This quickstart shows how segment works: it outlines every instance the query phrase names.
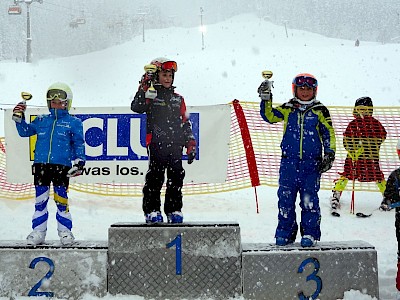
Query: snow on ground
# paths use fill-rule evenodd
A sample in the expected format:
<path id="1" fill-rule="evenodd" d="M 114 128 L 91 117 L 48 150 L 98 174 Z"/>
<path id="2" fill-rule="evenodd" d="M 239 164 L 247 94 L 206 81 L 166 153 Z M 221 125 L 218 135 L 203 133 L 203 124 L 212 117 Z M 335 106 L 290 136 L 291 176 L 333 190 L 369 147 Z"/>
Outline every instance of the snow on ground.
<path id="1" fill-rule="evenodd" d="M 358 97 L 369 95 L 377 106 L 398 106 L 400 101 L 398 67 L 400 63 L 400 44 L 381 44 L 361 41 L 360 47 L 354 47 L 354 41 L 333 39 L 302 31 L 290 30 L 287 39 L 284 27 L 274 25 L 249 15 L 242 15 L 208 27 L 205 37 L 205 49 L 201 51 L 201 35 L 196 28 L 172 28 L 147 31 L 145 44 L 138 37 L 129 42 L 108 49 L 85 55 L 37 61 L 31 64 L 0 62 L 0 108 L 13 108 L 2 104 L 19 102 L 20 91 L 30 91 L 34 97 L 30 105 L 46 105 L 44 95 L 48 86 L 55 81 L 63 81 L 70 84 L 74 93 L 73 105 L 78 107 L 123 106 L 129 111 L 130 95 L 136 91 L 138 82 L 143 72 L 143 66 L 155 57 L 164 56 L 179 62 L 175 83 L 178 92 L 184 96 L 188 105 L 205 105 L 227 103 L 235 99 L 246 101 L 258 101 L 256 90 L 262 80 L 261 71 L 265 69 L 273 69 L 275 85 L 274 98 L 279 103 L 291 98 L 291 80 L 297 74 L 303 72 L 313 73 L 319 80 L 318 98 L 326 105 L 352 105 Z M 207 195 L 183 197 L 185 221 L 237 221 L 241 228 L 242 242 L 274 243 L 274 233 L 277 222 L 277 205 L 276 188 L 258 187 L 260 213 L 256 213 L 253 189 Z M 394 212 L 375 211 L 371 218 L 361 219 L 349 214 L 351 191 L 344 192 L 342 199 L 342 218 L 332 218 L 329 213 L 329 203 L 330 191 L 320 191 L 322 215 L 322 241 L 338 241 L 363 240 L 375 246 L 378 252 L 380 299 L 396 299 L 395 279 L 397 256 L 397 245 L 394 226 Z M 117 222 L 142 222 L 141 199 L 128 197 L 105 197 L 71 191 L 70 196 L 71 210 L 74 220 L 74 234 L 78 240 L 106 240 L 109 226 Z M 33 201 L 13 201 L 0 199 L 0 217 L 3 221 L 0 230 L 0 240 L 23 240 L 30 231 Z M 380 205 L 381 198 L 380 193 L 355 192 L 356 211 L 371 212 Z M 57 239 L 56 226 L 54 219 L 55 209 L 53 203 L 49 203 L 50 216 L 48 239 Z M 357 291 L 347 291 L 344 300 L 372 298 Z M 138 296 L 108 296 L 102 299 L 142 299 Z M 4 136 L 3 122 L 4 114 L 0 113 L 0 136 Z M 87 295 L 86 300 L 98 299 Z"/>

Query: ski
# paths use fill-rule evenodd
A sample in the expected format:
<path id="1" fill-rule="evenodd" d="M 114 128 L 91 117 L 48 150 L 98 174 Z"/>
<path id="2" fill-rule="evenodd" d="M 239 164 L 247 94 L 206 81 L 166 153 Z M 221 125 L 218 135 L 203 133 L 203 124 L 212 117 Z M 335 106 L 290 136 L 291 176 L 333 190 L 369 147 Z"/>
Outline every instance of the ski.
<path id="1" fill-rule="evenodd" d="M 331 213 L 332 216 L 336 217 L 340 217 L 340 215 L 336 210 L 332 210 Z"/>
<path id="2" fill-rule="evenodd" d="M 375 211 L 379 210 L 379 207 L 375 209 L 368 214 L 367 214 L 360 212 L 356 213 L 356 216 L 362 218 L 367 218 L 371 216 L 372 216 Z M 400 202 L 395 202 L 388 206 L 392 209 L 398 207 L 400 207 Z"/>

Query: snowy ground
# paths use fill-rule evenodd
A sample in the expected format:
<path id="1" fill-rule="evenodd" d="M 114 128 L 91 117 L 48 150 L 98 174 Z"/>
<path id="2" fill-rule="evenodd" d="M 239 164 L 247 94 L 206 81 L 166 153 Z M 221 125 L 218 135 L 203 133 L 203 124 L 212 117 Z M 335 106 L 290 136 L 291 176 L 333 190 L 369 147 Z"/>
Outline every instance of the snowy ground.
<path id="1" fill-rule="evenodd" d="M 363 42 L 357 49 L 352 41 L 333 39 L 301 31 L 290 30 L 287 39 L 284 27 L 276 26 L 248 15 L 243 15 L 209 27 L 205 39 L 206 50 L 201 51 L 201 36 L 197 29 L 173 28 L 146 32 L 147 42 L 142 44 L 140 36 L 131 42 L 102 51 L 80 56 L 37 61 L 30 65 L 12 62 L 0 62 L 0 108 L 10 107 L 2 104 L 19 102 L 20 91 L 31 91 L 34 97 L 30 105 L 45 105 L 44 95 L 48 86 L 55 81 L 64 81 L 70 84 L 74 93 L 74 106 L 84 107 L 124 105 L 129 112 L 129 97 L 136 89 L 145 64 L 155 57 L 166 56 L 177 61 L 179 66 L 175 82 L 178 92 L 185 96 L 187 105 L 200 105 L 226 103 L 236 99 L 247 101 L 258 101 L 256 90 L 261 80 L 261 70 L 273 69 L 275 84 L 274 96 L 277 102 L 283 102 L 291 97 L 291 80 L 297 73 L 306 72 L 313 73 L 319 80 L 318 98 L 326 105 L 352 105 L 358 97 L 369 95 L 377 106 L 398 106 L 400 101 L 399 84 L 400 44 L 385 45 Z M 242 242 L 272 242 L 277 221 L 277 200 L 275 188 L 259 187 L 260 214 L 256 213 L 254 194 L 252 189 L 209 195 L 184 197 L 184 213 L 186 221 L 237 221 L 241 226 Z M 394 212 L 375 212 L 371 218 L 361 219 L 349 214 L 351 191 L 344 192 L 342 200 L 342 218 L 331 217 L 329 213 L 329 191 L 320 191 L 322 214 L 322 241 L 364 240 L 375 246 L 378 252 L 380 299 L 396 299 L 395 283 L 397 246 L 394 225 Z M 70 192 L 71 211 L 74 219 L 74 234 L 78 240 L 106 240 L 109 225 L 118 222 L 142 222 L 141 199 L 109 197 Z M 33 201 L 13 201 L 1 199 L 0 217 L 3 221 L 0 230 L 0 240 L 23 240 L 30 231 Z M 379 206 L 382 197 L 377 193 L 356 192 L 356 211 L 369 213 Z M 54 204 L 50 203 L 50 216 L 48 239 L 57 239 Z M 363 300 L 372 298 L 355 291 L 345 293 L 345 300 Z M 144 299 L 137 296 L 108 296 L 103 299 Z M 0 114 L 0 136 L 4 136 L 3 123 L 3 114 Z M 87 295 L 86 300 L 97 299 Z"/>

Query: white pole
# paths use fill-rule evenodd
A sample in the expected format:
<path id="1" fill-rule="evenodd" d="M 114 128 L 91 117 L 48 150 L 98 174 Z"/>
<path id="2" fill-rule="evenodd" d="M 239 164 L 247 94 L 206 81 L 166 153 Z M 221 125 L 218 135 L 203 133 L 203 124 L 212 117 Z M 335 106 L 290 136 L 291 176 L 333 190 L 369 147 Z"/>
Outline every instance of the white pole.
<path id="1" fill-rule="evenodd" d="M 203 10 L 201 6 L 200 9 L 200 18 L 201 26 L 200 28 L 202 36 L 202 50 L 206 49 L 205 48 L 204 43 L 204 34 L 203 19 L 202 20 L 203 14 Z"/>

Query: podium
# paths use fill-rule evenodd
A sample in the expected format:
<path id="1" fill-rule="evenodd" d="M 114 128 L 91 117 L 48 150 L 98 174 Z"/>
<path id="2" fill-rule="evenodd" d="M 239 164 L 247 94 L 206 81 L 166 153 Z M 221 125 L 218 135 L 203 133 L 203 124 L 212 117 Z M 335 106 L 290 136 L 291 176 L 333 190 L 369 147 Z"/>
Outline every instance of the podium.
<path id="1" fill-rule="evenodd" d="M 243 278 L 243 295 L 245 299 L 319 299 L 323 300 L 342 299 L 345 291 L 352 289 L 379 298 L 377 252 L 373 246 L 363 241 L 349 241 L 347 242 L 319 242 L 316 247 L 304 248 L 298 243 L 282 247 L 271 244 L 243 244 L 242 262 Z"/>
<path id="2" fill-rule="evenodd" d="M 55 297 L 65 299 L 79 299 L 85 294 L 89 294 L 100 297 L 106 295 L 107 291 L 107 241 L 97 242 L 79 241 L 71 246 L 62 246 L 60 241 L 48 241 L 46 244 L 38 246 L 27 246 L 26 241 L 0 241 L 0 263 L 1 267 L 0 276 L 0 297 L 33 296 L 40 296 Z"/>
<path id="3" fill-rule="evenodd" d="M 62 246 L 59 241 L 51 241 L 39 246 L 27 246 L 25 241 L 0 241 L 0 297 L 35 296 L 45 296 L 77 300 L 88 294 L 101 297 L 107 294 L 137 295 L 145 298 L 160 299 L 226 299 L 230 298 L 259 299 L 318 299 L 323 300 L 342 299 L 345 291 L 353 289 L 379 299 L 377 252 L 373 246 L 363 241 L 331 242 L 320 242 L 314 247 L 304 248 L 297 243 L 282 247 L 266 243 L 241 243 L 240 229 L 239 224 L 232 222 L 221 223 L 146 224 L 140 223 L 117 223 L 110 226 L 108 233 L 108 241 L 86 242 L 80 241 L 70 246 Z"/>
<path id="4" fill-rule="evenodd" d="M 242 291 L 241 280 L 241 246 L 240 229 L 238 223 L 195 223 L 169 224 L 163 223 L 151 225 L 140 223 L 120 223 L 112 225 L 109 229 L 109 262 L 108 285 L 110 294 L 138 295 L 146 297 L 163 299 L 168 298 L 172 299 L 205 297 L 216 299 L 225 299 L 241 295 Z"/>

